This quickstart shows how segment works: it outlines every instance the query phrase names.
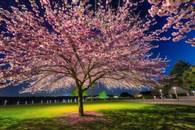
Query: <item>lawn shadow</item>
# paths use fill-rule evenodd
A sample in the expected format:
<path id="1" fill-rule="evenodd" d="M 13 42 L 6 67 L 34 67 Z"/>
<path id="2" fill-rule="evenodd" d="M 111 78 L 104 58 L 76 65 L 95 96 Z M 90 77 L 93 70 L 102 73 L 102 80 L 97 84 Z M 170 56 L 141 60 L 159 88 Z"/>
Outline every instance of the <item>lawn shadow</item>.
<path id="1" fill-rule="evenodd" d="M 195 107 L 182 106 L 162 105 L 154 105 L 153 107 L 144 109 L 134 110 L 129 110 L 109 111 L 104 111 L 105 114 L 107 119 L 106 118 L 107 123 L 105 124 L 112 124 L 112 130 L 195 130 Z"/>

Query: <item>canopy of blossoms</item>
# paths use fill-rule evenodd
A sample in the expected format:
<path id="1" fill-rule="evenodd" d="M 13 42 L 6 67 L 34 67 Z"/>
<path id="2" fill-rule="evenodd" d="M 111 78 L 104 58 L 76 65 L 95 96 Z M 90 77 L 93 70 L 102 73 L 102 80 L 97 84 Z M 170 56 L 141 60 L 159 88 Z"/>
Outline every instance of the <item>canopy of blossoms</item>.
<path id="1" fill-rule="evenodd" d="M 79 86 L 83 91 L 91 87 L 95 83 L 100 82 L 109 87 L 114 87 L 118 86 L 123 87 L 136 87 L 142 85 L 149 85 L 154 86 L 158 78 L 162 77 L 167 60 L 157 57 L 152 59 L 152 54 L 149 53 L 151 49 L 158 47 L 151 44 L 152 41 L 164 39 L 160 37 L 162 30 L 151 30 L 150 28 L 155 24 L 154 20 L 147 17 L 143 19 L 133 13 L 134 10 L 139 2 L 135 3 L 127 1 L 124 1 L 122 6 L 115 9 L 111 8 L 109 1 L 97 3 L 94 9 L 84 2 L 78 2 L 68 3 L 65 0 L 60 8 L 52 5 L 48 0 L 40 1 L 45 14 L 41 17 L 37 4 L 31 1 L 31 11 L 25 7 L 18 8 L 12 7 L 12 11 L 2 10 L 0 12 L 0 20 L 6 22 L 7 31 L 0 34 L 0 51 L 4 58 L 0 58 L 1 66 L 9 64 L 9 67 L 5 68 L 1 68 L 0 75 L 2 82 L 1 88 L 11 84 L 18 84 L 24 81 L 28 81 L 31 85 L 30 87 L 24 90 L 24 92 L 50 91 L 59 88 L 66 88 L 72 86 Z"/>

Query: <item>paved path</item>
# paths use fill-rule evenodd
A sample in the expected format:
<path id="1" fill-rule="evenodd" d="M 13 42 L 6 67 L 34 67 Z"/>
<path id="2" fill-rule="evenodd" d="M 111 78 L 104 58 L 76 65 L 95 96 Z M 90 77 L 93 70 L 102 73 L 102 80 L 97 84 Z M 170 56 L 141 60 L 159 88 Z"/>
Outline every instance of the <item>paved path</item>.
<path id="1" fill-rule="evenodd" d="M 144 102 L 145 103 L 160 104 L 175 104 L 184 105 L 195 106 L 195 96 L 191 96 L 189 97 L 181 97 L 178 99 L 148 99 L 134 100 L 135 101 Z"/>

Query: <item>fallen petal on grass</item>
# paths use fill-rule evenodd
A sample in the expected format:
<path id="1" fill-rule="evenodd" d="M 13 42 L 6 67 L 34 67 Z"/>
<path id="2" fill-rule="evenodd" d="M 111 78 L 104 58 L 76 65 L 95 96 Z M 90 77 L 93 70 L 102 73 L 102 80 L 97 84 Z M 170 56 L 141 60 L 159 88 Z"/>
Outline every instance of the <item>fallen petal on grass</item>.
<path id="1" fill-rule="evenodd" d="M 84 116 L 79 116 L 79 114 L 75 112 L 73 113 L 69 113 L 65 115 L 66 121 L 67 121 L 69 125 L 73 125 L 86 122 L 93 122 L 99 120 L 103 120 L 103 116 L 105 116 L 101 113 L 97 112 L 86 112 Z"/>

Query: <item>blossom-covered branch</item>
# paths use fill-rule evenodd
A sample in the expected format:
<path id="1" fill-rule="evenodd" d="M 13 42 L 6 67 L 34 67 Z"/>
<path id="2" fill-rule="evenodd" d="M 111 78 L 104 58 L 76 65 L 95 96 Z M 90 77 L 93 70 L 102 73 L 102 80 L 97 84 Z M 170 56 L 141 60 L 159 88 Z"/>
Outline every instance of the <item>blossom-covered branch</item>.
<path id="1" fill-rule="evenodd" d="M 182 39 L 186 38 L 186 36 L 185 34 L 190 32 L 195 31 L 195 1 L 193 0 L 148 0 L 152 5 L 152 6 L 149 12 L 150 12 L 151 16 L 155 16 L 155 15 L 168 17 L 167 18 L 167 22 L 163 27 L 164 30 L 166 30 L 170 28 L 173 28 L 174 30 L 172 34 L 173 40 L 174 41 L 178 41 Z M 191 39 L 187 38 L 187 43 L 189 43 L 193 46 L 195 46 L 195 39 L 194 35 Z"/>

